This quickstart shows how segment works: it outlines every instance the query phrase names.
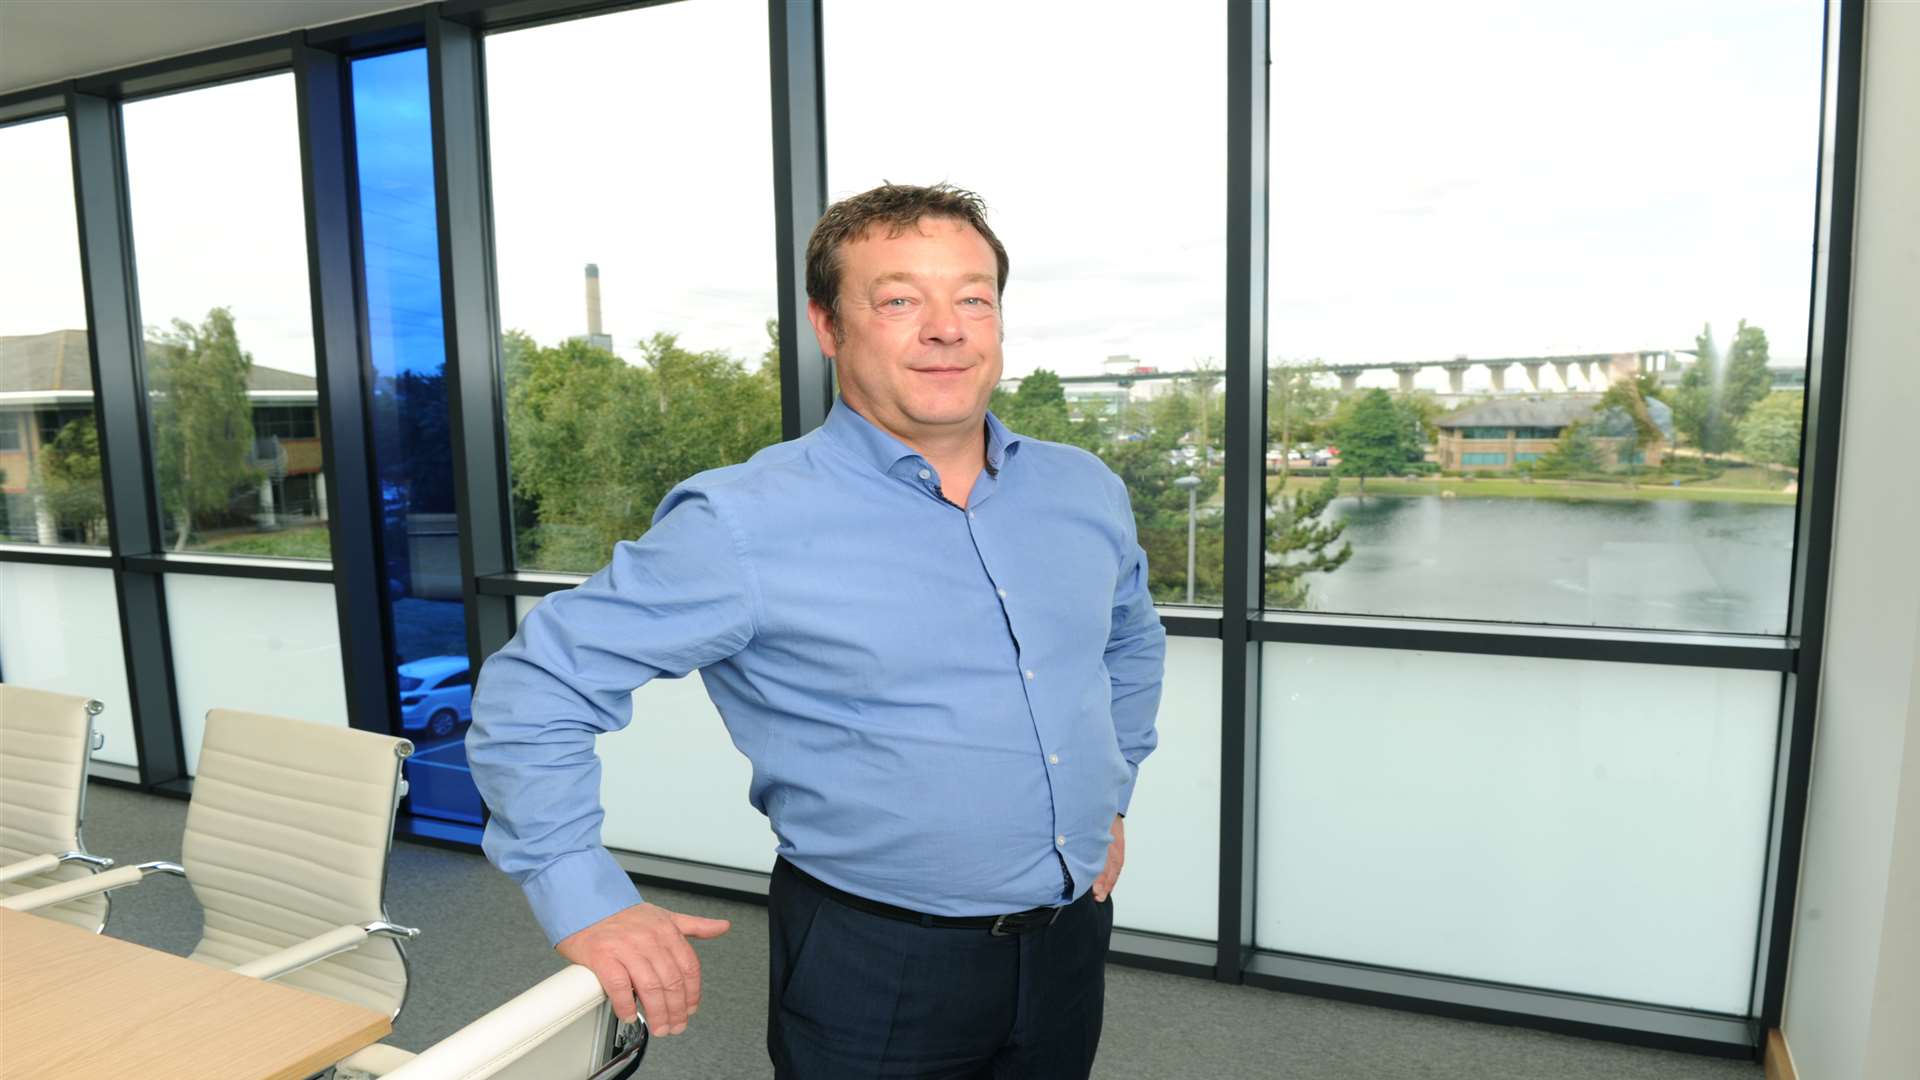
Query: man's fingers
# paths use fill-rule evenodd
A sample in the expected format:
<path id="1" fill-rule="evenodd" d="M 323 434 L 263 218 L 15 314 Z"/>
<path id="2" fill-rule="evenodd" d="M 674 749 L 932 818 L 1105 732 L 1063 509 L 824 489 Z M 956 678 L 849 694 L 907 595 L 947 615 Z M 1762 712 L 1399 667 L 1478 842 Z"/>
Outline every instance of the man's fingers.
<path id="1" fill-rule="evenodd" d="M 634 982 L 623 962 L 616 958 L 608 957 L 592 968 L 611 1004 L 615 1015 L 624 1022 L 631 1022 L 636 1019 L 637 1008 L 634 996 Z"/>
<path id="2" fill-rule="evenodd" d="M 671 918 L 675 927 L 686 937 L 705 939 L 717 938 L 730 930 L 730 921 L 723 919 L 715 919 L 679 913 L 672 913 Z"/>
<path id="3" fill-rule="evenodd" d="M 635 968 L 637 994 L 650 1034 L 664 1036 L 672 1034 L 680 1022 L 673 1015 L 664 980 L 657 969 L 645 955 L 636 955 L 631 962 Z"/>
<path id="4" fill-rule="evenodd" d="M 670 945 L 672 960 L 678 967 L 684 983 L 685 1001 L 685 1014 L 689 1019 L 697 1011 L 701 998 L 702 984 L 699 958 L 685 937 L 676 935 Z"/>

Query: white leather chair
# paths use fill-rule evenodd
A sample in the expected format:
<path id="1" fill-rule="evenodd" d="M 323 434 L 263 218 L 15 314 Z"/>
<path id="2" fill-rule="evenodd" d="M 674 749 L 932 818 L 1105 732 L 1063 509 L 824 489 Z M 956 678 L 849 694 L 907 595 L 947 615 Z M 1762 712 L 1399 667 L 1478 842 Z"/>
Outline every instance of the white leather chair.
<path id="1" fill-rule="evenodd" d="M 644 1023 L 620 1024 L 591 970 L 575 965 L 560 971 L 417 1055 L 381 1044 L 360 1051 L 335 1067 L 334 1080 L 623 1080 L 639 1067 L 649 1039 Z"/>
<path id="2" fill-rule="evenodd" d="M 413 748 L 407 740 L 266 715 L 216 709 L 209 712 L 183 839 L 182 865 L 160 862 L 111 869 L 86 882 L 74 882 L 0 900 L 0 906 L 23 910 L 132 884 L 155 872 L 185 875 L 204 911 L 204 931 L 191 958 L 256 977 L 274 979 L 396 1017 L 404 1001 L 409 977 L 401 941 L 419 932 L 387 921 L 383 896 L 395 814 L 402 789 L 401 765 Z"/>
<path id="3" fill-rule="evenodd" d="M 0 683 L 0 899 L 72 880 L 87 879 L 113 861 L 86 853 L 82 837 L 89 755 L 102 744 L 103 737 L 92 729 L 93 718 L 102 711 L 101 703 L 89 699 Z M 110 907 L 106 895 L 96 894 L 41 909 L 38 913 L 97 933 L 104 927 Z"/>

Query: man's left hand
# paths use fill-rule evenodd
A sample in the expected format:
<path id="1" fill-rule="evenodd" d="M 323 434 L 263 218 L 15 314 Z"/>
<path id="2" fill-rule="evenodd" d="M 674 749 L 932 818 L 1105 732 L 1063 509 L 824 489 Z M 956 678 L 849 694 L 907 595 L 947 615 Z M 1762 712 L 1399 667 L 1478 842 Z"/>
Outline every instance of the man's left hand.
<path id="1" fill-rule="evenodd" d="M 1121 873 L 1125 856 L 1124 817 L 1116 815 L 1112 828 L 1112 840 L 1107 850 L 1105 867 L 1092 885 L 1091 891 L 1096 902 L 1106 902 Z"/>

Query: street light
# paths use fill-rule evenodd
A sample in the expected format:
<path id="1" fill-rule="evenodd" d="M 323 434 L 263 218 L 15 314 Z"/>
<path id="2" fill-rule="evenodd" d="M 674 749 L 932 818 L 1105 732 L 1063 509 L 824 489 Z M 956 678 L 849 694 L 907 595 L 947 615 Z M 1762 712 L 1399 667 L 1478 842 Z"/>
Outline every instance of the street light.
<path id="1" fill-rule="evenodd" d="M 1199 477 L 1191 474 L 1174 479 L 1174 485 L 1187 491 L 1189 499 L 1188 518 L 1186 585 L 1186 602 L 1189 606 L 1195 603 L 1195 546 L 1196 524 L 1196 493 L 1201 481 Z"/>

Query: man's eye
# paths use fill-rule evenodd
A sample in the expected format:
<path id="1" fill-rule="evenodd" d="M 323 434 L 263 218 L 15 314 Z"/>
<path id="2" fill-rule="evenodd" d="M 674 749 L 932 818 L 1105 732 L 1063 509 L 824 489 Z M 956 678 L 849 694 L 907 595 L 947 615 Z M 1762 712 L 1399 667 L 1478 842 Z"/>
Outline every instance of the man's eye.
<path id="1" fill-rule="evenodd" d="M 907 305 L 908 301 L 904 298 L 891 298 L 882 301 L 882 306 L 892 306 L 903 307 Z"/>

